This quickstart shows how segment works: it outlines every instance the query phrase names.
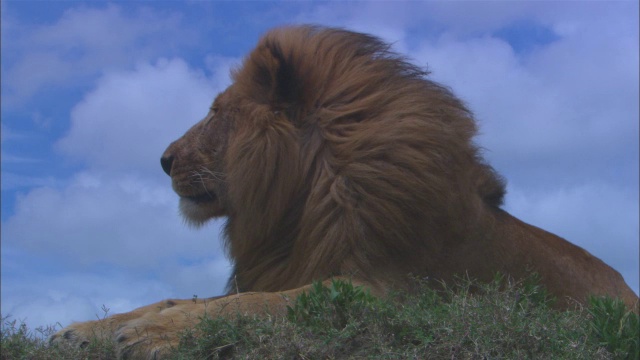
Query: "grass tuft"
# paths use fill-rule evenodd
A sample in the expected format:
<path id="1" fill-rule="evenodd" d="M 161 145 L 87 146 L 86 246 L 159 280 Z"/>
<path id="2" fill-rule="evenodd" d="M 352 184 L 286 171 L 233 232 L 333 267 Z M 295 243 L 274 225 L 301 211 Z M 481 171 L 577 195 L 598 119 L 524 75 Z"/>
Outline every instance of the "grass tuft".
<path id="1" fill-rule="evenodd" d="M 415 293 L 394 293 L 384 299 L 375 298 L 364 289 L 343 281 L 333 281 L 327 287 L 317 282 L 290 307 L 285 317 L 237 316 L 231 319 L 205 318 L 196 326 L 183 332 L 179 346 L 171 350 L 170 359 L 280 359 L 285 358 L 308 359 L 324 358 L 331 359 L 504 359 L 527 358 L 570 359 L 639 359 L 639 316 L 627 310 L 621 301 L 604 298 L 591 298 L 587 307 L 569 311 L 557 311 L 550 306 L 553 302 L 534 276 L 519 283 L 498 274 L 491 283 L 481 284 L 468 278 L 461 278 L 435 289 L 425 281 L 416 280 L 418 289 Z M 31 332 L 22 324 L 8 318 L 2 318 L 2 359 L 114 359 L 113 345 L 98 341 L 82 350 L 46 346 L 45 340 L 55 329 L 41 329 Z"/>
<path id="2" fill-rule="evenodd" d="M 624 304 L 621 300 L 604 297 L 591 297 L 589 300 L 589 306 L 588 311 L 591 316 L 591 328 L 599 342 L 600 345 L 604 346 L 613 354 L 615 358 L 624 359 L 640 359 L 640 326 L 639 315 L 627 310 Z"/>
<path id="3" fill-rule="evenodd" d="M 23 321 L 19 321 L 8 316 L 1 317 L 0 348 L 0 360 L 42 360 L 46 359 L 67 360 L 75 360 L 79 359 L 92 360 L 107 360 L 116 358 L 114 342 L 104 340 L 97 337 L 91 340 L 86 346 L 81 349 L 75 348 L 68 346 L 48 346 L 48 338 L 62 328 L 60 324 L 37 328 L 33 331 L 29 330 L 27 326 Z"/>

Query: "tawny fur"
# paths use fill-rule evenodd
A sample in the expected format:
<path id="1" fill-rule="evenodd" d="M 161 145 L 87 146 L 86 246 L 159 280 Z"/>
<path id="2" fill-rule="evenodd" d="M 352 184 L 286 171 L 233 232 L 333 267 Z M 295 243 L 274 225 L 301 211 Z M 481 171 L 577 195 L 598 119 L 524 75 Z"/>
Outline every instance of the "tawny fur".
<path id="1" fill-rule="evenodd" d="M 388 46 L 372 36 L 335 29 L 303 26 L 276 29 L 266 34 L 233 75 L 233 84 L 215 99 L 209 115 L 168 148 L 162 158 L 163 168 L 172 178 L 174 190 L 181 196 L 181 208 L 188 222 L 197 226 L 214 217 L 226 216 L 225 243 L 234 267 L 228 291 L 253 292 L 208 300 L 207 305 L 185 301 L 163 302 L 106 320 L 122 355 L 152 357 L 176 342 L 178 332 L 203 313 L 282 311 L 288 300 L 306 289 L 312 281 L 344 276 L 370 288 L 377 294 L 409 287 L 409 274 L 447 281 L 462 273 L 486 282 L 498 271 L 518 279 L 535 270 L 548 290 L 559 299 L 560 308 L 585 301 L 590 294 L 620 297 L 636 312 L 638 299 L 617 272 L 582 249 L 554 235 L 519 221 L 500 209 L 505 190 L 501 177 L 485 162 L 473 140 L 477 128 L 471 112 L 448 89 L 425 78 L 429 74 L 390 51 Z M 62 331 L 57 338 L 79 343 L 99 323 L 81 323 Z"/>

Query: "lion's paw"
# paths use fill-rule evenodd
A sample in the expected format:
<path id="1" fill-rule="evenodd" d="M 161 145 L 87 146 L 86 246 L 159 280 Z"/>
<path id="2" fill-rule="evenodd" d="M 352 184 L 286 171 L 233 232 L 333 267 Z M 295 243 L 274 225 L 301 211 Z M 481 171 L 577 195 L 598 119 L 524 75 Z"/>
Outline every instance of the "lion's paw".
<path id="1" fill-rule="evenodd" d="M 159 359 L 164 357 L 172 348 L 177 346 L 179 342 L 179 332 L 174 328 L 169 327 L 162 324 L 161 318 L 157 317 L 154 319 L 138 319 L 129 321 L 121 325 L 114 333 L 114 341 L 119 359 Z M 181 328 L 177 330 L 185 330 Z"/>
<path id="2" fill-rule="evenodd" d="M 87 346 L 90 342 L 91 337 L 90 334 L 85 334 L 81 329 L 74 327 L 74 324 L 52 335 L 49 339 L 49 346 L 66 345 L 77 348 L 83 348 Z"/>
<path id="3" fill-rule="evenodd" d="M 204 301 L 178 300 L 167 300 L 158 303 L 143 307 L 127 313 L 117 314 L 101 320 L 75 323 L 61 330 L 50 337 L 49 344 L 53 346 L 68 346 L 76 348 L 85 348 L 94 341 L 111 343 L 119 359 L 159 359 L 169 352 L 171 348 L 179 344 L 180 332 L 195 325 L 203 315 L 205 306 Z"/>
<path id="4" fill-rule="evenodd" d="M 117 324 L 105 324 L 104 320 L 73 324 L 51 336 L 49 340 L 49 346 L 61 346 L 77 348 L 86 348 L 92 341 L 106 341 L 112 343 L 118 359 L 161 359 L 175 346 L 179 345 L 179 332 L 161 324 L 162 317 L 157 316 L 153 319 L 141 318 L 127 321 Z"/>

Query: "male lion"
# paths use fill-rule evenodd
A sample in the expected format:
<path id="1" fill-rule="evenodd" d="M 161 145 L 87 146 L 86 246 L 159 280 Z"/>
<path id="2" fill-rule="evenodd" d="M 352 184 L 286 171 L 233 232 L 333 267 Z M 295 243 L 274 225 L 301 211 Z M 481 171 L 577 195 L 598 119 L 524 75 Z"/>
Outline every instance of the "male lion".
<path id="1" fill-rule="evenodd" d="M 287 303 L 316 280 L 345 277 L 382 295 L 390 288 L 401 289 L 409 287 L 409 274 L 447 281 L 459 273 L 488 282 L 498 271 L 518 279 L 535 270 L 550 293 L 557 297 L 561 307 L 584 302 L 589 294 L 617 296 L 633 309 L 639 299 L 625 283 L 620 274 L 584 250 L 552 234 L 518 220 L 499 208 L 505 192 L 502 179 L 485 163 L 472 139 L 477 128 L 469 109 L 447 89 L 426 78 L 427 73 L 390 51 L 388 46 L 375 37 L 337 29 L 301 26 L 275 29 L 266 34 L 233 75 L 234 83 L 216 98 L 207 116 L 167 149 L 161 160 L 163 170 L 171 176 L 174 189 L 180 197 L 180 209 L 189 223 L 198 226 L 215 217 L 227 216 L 224 239 L 234 265 L 227 296 L 202 300 L 167 300 L 99 321 L 72 324 L 51 339 L 81 345 L 95 333 L 112 338 L 121 357 L 155 358 L 177 343 L 179 332 L 203 316 L 241 312 L 281 314 Z"/>

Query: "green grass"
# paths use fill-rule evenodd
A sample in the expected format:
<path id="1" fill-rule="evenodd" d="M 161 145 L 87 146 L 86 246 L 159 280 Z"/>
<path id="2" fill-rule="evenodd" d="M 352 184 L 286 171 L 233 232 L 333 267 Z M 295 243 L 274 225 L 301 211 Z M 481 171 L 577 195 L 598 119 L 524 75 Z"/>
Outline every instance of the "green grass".
<path id="1" fill-rule="evenodd" d="M 25 324 L 9 317 L 2 317 L 0 345 L 0 359 L 4 360 L 25 359 L 33 360 L 48 359 L 72 360 L 85 359 L 98 360 L 115 359 L 115 353 L 113 344 L 95 339 L 86 347 L 82 349 L 75 349 L 67 346 L 47 347 L 47 338 L 61 328 L 58 326 L 48 326 L 44 328 L 38 328 L 34 330 L 29 330 Z"/>
<path id="2" fill-rule="evenodd" d="M 73 348 L 69 346 L 62 346 L 48 347 L 48 338 L 56 332 L 61 329 L 60 324 L 37 328 L 30 331 L 24 323 L 10 317 L 11 316 L 1 317 L 0 348 L 0 360 L 42 360 L 46 359 L 73 360 L 83 359 L 88 360 L 99 360 L 116 359 L 114 343 L 95 338 L 85 347 L 81 349 Z M 103 306 L 104 316 L 107 315 L 108 310 Z"/>
<path id="3" fill-rule="evenodd" d="M 479 284 L 467 279 L 461 279 L 437 291 L 422 282 L 415 294 L 396 293 L 383 300 L 373 297 L 365 290 L 337 280 L 326 287 L 317 282 L 290 307 L 286 317 L 262 317 L 238 316 L 231 319 L 207 318 L 194 328 L 185 330 L 179 346 L 172 351 L 171 359 L 453 359 L 640 359 L 640 332 L 638 315 L 627 311 L 621 301 L 603 298 L 592 298 L 587 308 L 560 312 L 549 307 L 553 300 L 538 286 L 535 277 L 516 284 L 498 275 L 491 284 Z M 97 341 L 86 349 L 46 348 L 44 340 L 54 329 L 37 329 L 34 334 L 15 321 L 4 318 L 2 330 L 2 359 L 113 359 L 113 347 Z"/>

